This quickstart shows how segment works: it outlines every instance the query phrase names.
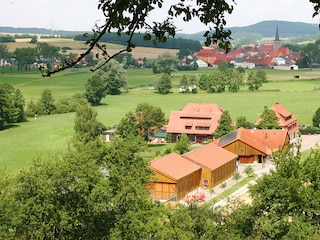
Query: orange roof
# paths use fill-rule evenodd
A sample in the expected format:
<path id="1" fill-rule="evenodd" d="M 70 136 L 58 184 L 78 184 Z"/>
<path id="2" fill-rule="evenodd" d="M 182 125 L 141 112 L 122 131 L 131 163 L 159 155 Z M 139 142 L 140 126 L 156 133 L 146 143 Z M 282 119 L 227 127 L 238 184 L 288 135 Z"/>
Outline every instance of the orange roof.
<path id="1" fill-rule="evenodd" d="M 208 135 L 212 135 L 216 129 L 218 125 L 218 121 L 223 111 L 217 104 L 188 103 L 182 110 L 178 111 L 172 111 L 169 120 L 167 130 L 168 133 L 180 133 L 191 134 Z"/>
<path id="2" fill-rule="evenodd" d="M 286 143 L 286 139 L 288 139 L 289 141 L 288 131 L 284 129 L 283 130 L 275 129 L 266 130 L 264 129 L 258 129 L 254 130 L 247 130 L 248 134 L 251 137 L 256 140 L 263 144 L 263 145 L 267 147 L 268 155 L 271 155 L 273 151 L 277 151 L 280 147 L 285 145 Z"/>
<path id="3" fill-rule="evenodd" d="M 149 167 L 155 171 L 160 173 L 176 181 L 196 171 L 201 169 L 201 167 L 200 166 L 196 164 L 186 160 L 186 159 L 175 153 L 171 153 L 169 154 L 154 160 L 150 162 Z"/>
<path id="4" fill-rule="evenodd" d="M 243 129 L 245 128 L 241 127 L 228 134 L 225 135 L 214 141 L 218 146 L 223 147 L 227 146 L 234 142 L 239 141 L 240 141 L 254 148 L 264 154 L 267 154 L 267 150 L 266 146 L 261 143 L 251 136 L 250 136 L 249 132 L 254 130 Z"/>
<path id="5" fill-rule="evenodd" d="M 297 123 L 297 120 L 292 114 L 292 113 L 287 110 L 282 104 L 278 103 L 275 104 L 275 105 L 270 108 L 274 111 L 279 119 L 279 125 L 282 127 L 288 127 L 294 123 L 296 122 Z M 296 125 L 295 129 L 290 129 L 290 132 L 293 132 L 298 130 L 298 124 L 296 124 Z"/>
<path id="6" fill-rule="evenodd" d="M 285 145 L 287 137 L 289 138 L 287 130 L 272 129 L 268 130 L 262 129 L 247 129 L 240 127 L 234 131 L 214 141 L 218 146 L 224 147 L 238 140 L 239 140 L 258 150 L 263 153 L 270 155 L 272 154 L 272 151 L 280 149 L 278 147 Z"/>
<path id="7" fill-rule="evenodd" d="M 202 147 L 190 152 L 183 155 L 183 157 L 195 163 L 205 167 L 211 170 L 217 169 L 219 167 L 227 163 L 236 158 L 237 158 L 237 155 L 216 145 L 212 142 Z"/>

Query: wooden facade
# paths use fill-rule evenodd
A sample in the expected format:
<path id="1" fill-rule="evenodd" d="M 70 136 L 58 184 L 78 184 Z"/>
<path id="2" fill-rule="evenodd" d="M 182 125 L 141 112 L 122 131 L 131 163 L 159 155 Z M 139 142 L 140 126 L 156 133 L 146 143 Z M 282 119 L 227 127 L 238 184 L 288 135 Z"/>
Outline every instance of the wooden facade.
<path id="1" fill-rule="evenodd" d="M 229 162 L 213 170 L 210 169 L 206 167 L 202 167 L 201 183 L 201 187 L 210 189 L 218 185 L 226 180 L 232 176 L 236 169 L 236 159 L 234 159 Z"/>
<path id="2" fill-rule="evenodd" d="M 244 142 L 238 140 L 234 142 L 227 145 L 223 148 L 238 155 L 239 157 L 239 162 L 245 164 L 261 163 L 265 163 L 266 161 L 267 152 L 266 151 L 264 152 L 253 147 Z"/>
<path id="3" fill-rule="evenodd" d="M 153 183 L 149 187 L 150 193 L 153 200 L 160 200 L 165 201 L 172 200 L 176 200 L 178 201 L 184 198 L 187 193 L 199 187 L 200 186 L 201 172 L 201 167 L 185 159 L 176 153 L 172 153 L 155 160 L 151 162 L 149 166 L 155 173 Z"/>
<path id="4" fill-rule="evenodd" d="M 156 173 L 154 182 L 153 183 L 149 188 L 151 195 L 154 200 L 180 200 L 184 198 L 187 193 L 199 187 L 200 183 L 201 173 L 201 169 L 200 169 L 195 172 L 184 177 L 178 180 L 175 180 L 165 176 L 165 175 L 158 173 Z"/>

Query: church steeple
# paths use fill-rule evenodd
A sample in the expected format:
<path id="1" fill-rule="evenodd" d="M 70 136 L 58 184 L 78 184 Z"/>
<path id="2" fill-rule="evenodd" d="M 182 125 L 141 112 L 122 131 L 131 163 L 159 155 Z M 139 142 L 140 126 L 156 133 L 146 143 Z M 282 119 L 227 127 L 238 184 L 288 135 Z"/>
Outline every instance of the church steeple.
<path id="1" fill-rule="evenodd" d="M 277 24 L 276 31 L 273 47 L 275 52 L 276 51 L 281 47 L 281 41 L 279 35 L 278 25 Z"/>
<path id="2" fill-rule="evenodd" d="M 275 40 L 273 41 L 280 41 L 278 28 L 278 24 L 276 30 Z"/>

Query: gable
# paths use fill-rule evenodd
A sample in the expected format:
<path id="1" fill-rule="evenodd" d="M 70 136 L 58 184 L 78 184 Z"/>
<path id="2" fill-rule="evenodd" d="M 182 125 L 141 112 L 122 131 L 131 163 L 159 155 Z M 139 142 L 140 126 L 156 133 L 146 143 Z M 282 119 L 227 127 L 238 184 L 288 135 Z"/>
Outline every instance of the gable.
<path id="1" fill-rule="evenodd" d="M 177 181 L 182 178 L 192 173 L 201 169 L 201 167 L 200 166 L 189 161 L 188 161 L 179 155 L 175 153 L 171 153 L 169 154 L 154 160 L 150 162 L 149 167 L 155 171 L 173 180 Z"/>
<path id="2" fill-rule="evenodd" d="M 182 156 L 183 157 L 203 167 L 207 168 L 211 170 L 214 170 L 227 163 L 237 158 L 237 155 L 218 146 L 212 142 L 202 147 L 195 150 L 187 153 Z"/>

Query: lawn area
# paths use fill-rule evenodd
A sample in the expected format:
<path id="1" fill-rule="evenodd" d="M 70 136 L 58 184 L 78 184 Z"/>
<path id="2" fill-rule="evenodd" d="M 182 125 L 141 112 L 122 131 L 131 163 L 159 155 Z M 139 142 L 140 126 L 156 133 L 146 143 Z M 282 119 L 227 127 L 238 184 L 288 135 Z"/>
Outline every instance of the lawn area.
<path id="1" fill-rule="evenodd" d="M 158 95 L 151 87 L 157 82 L 157 75 L 153 74 L 151 69 L 128 69 L 128 78 L 129 90 L 118 96 L 109 95 L 104 98 L 101 105 L 95 108 L 98 113 L 98 120 L 108 127 L 116 126 L 128 111 L 134 110 L 138 103 L 144 102 L 160 107 L 168 119 L 171 110 L 179 110 L 189 102 L 210 103 L 216 103 L 229 112 L 234 122 L 240 116 L 245 116 L 249 121 L 253 122 L 257 120 L 262 112 L 265 105 L 272 106 L 276 101 L 281 103 L 298 118 L 298 122 L 304 124 L 311 124 L 313 114 L 320 105 L 320 91 L 313 90 L 320 87 L 320 79 L 315 77 L 320 74 L 320 70 L 301 71 L 299 80 L 292 80 L 293 71 L 277 71 L 267 70 L 267 77 L 273 80 L 263 84 L 262 88 L 256 92 L 250 92 L 244 89 L 237 93 L 228 92 L 212 94 L 201 92 L 194 94 L 180 94 L 177 87 L 172 89 L 172 93 L 165 95 Z M 8 171 L 15 172 L 22 168 L 30 165 L 35 157 L 65 152 L 68 146 L 68 141 L 73 134 L 74 118 L 74 113 L 55 115 L 40 117 L 36 120 L 32 118 L 11 128 L 0 132 L 0 166 L 7 167 Z M 14 74 L 0 74 L 0 82 L 10 82 L 17 88 L 19 88 L 27 101 L 38 99 L 45 88 L 49 88 L 56 100 L 68 98 L 78 91 L 83 92 L 85 83 L 92 75 L 89 69 L 75 69 L 59 73 L 49 78 L 42 78 L 40 73 Z M 173 73 L 173 85 L 177 86 L 183 74 L 200 76 L 201 74 L 217 70 L 205 69 L 204 70 L 179 72 Z M 148 158 L 152 158 L 158 152 L 163 153 L 168 146 L 150 148 Z"/>

